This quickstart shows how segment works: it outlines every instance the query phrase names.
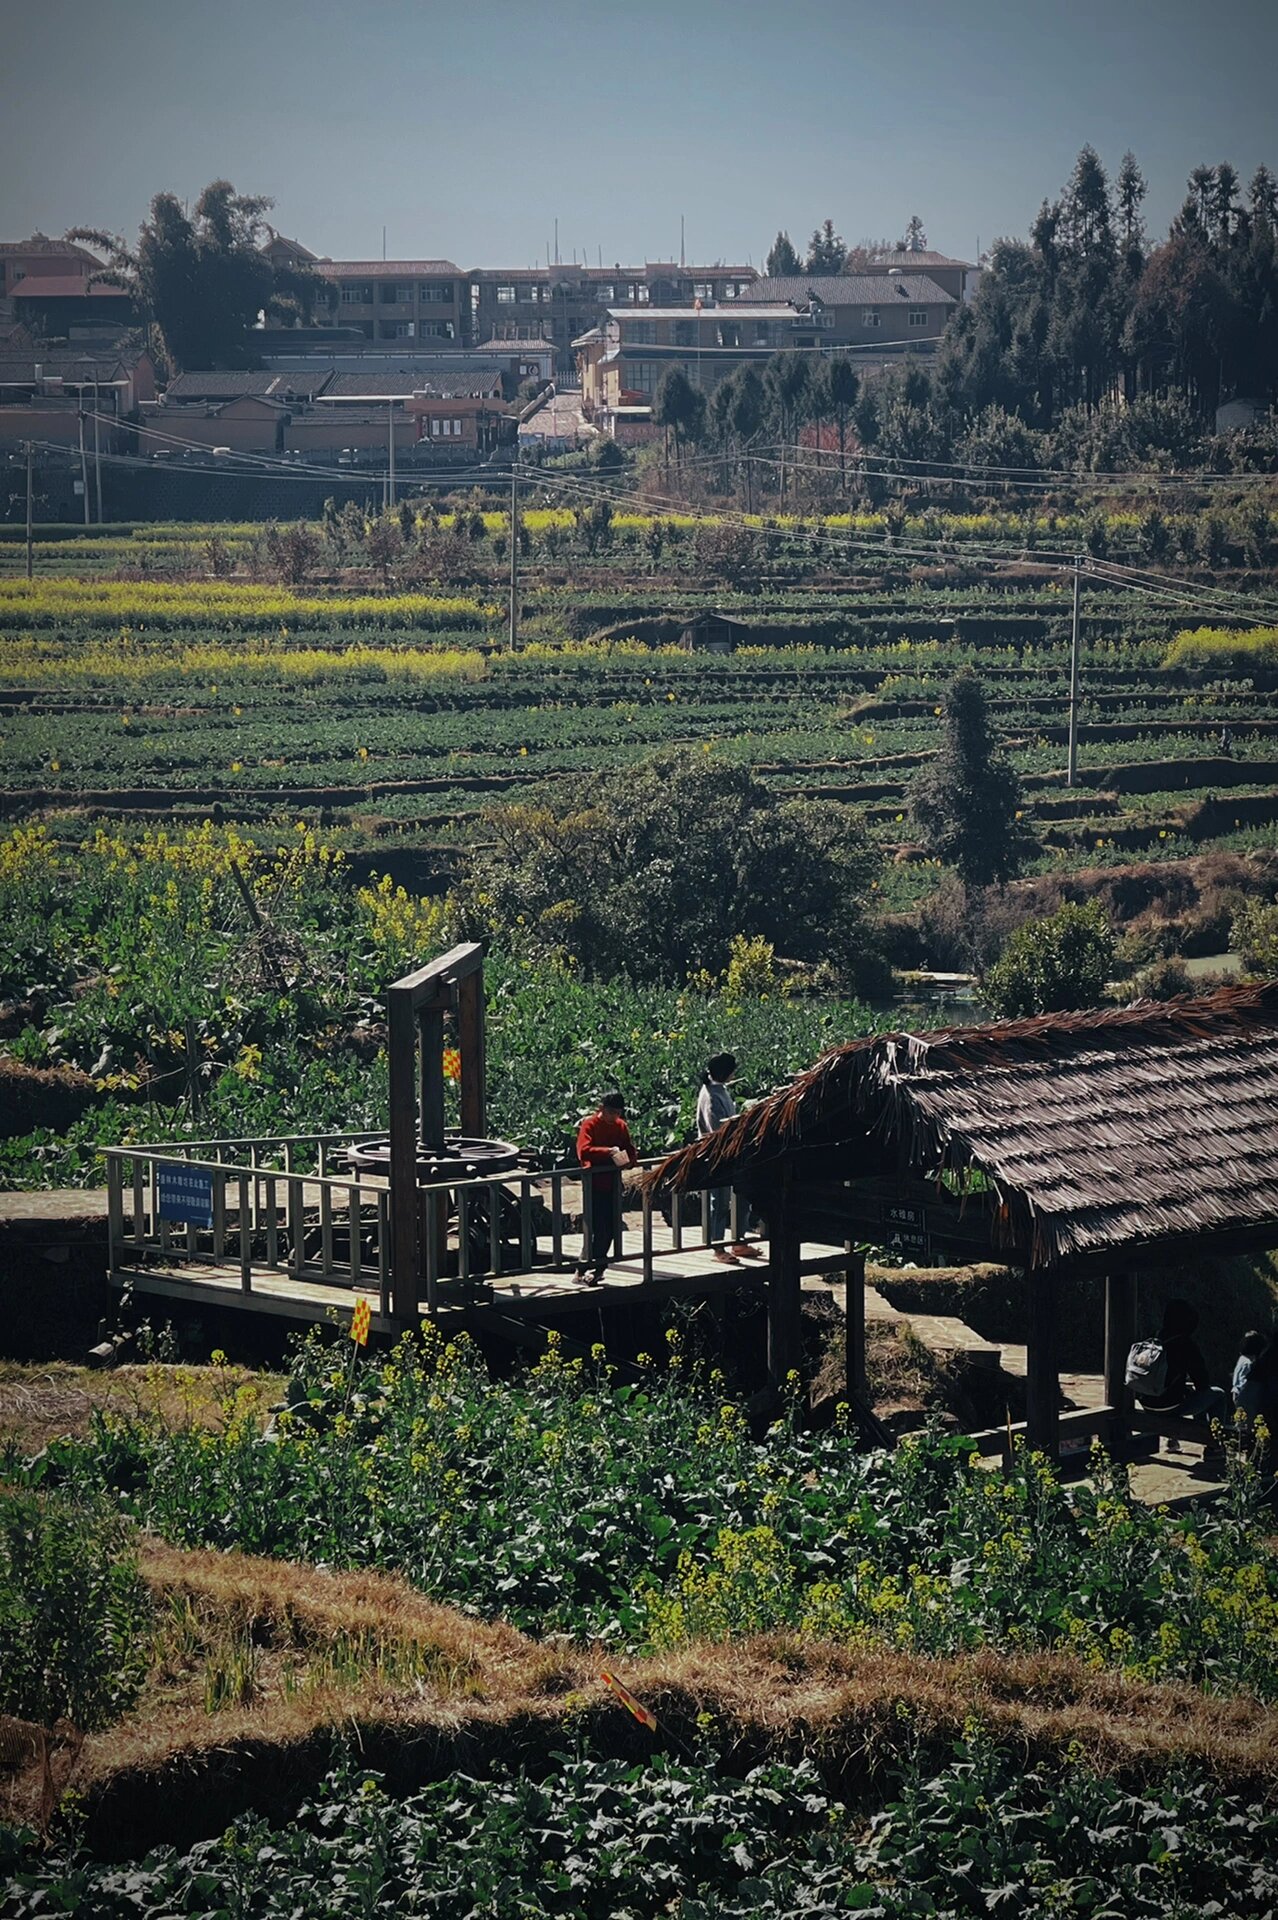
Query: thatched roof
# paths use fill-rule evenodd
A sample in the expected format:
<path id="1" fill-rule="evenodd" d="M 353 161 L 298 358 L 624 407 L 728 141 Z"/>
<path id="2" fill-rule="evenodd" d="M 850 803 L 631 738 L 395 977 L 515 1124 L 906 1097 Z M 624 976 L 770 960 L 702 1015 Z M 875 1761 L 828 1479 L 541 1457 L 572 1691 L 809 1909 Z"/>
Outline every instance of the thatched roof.
<path id="1" fill-rule="evenodd" d="M 785 1160 L 820 1158 L 828 1175 L 832 1152 L 844 1180 L 876 1173 L 937 1177 L 945 1170 L 978 1169 L 994 1185 L 994 1238 L 1023 1249 L 1034 1266 L 1108 1249 L 1127 1250 L 1272 1227 L 1278 1243 L 1278 983 L 1223 988 L 1208 997 L 1081 1014 L 1060 1014 L 913 1036 L 905 1033 L 871 1036 L 833 1050 L 791 1084 L 655 1168 L 649 1182 L 659 1192 L 737 1182 L 765 1184 Z"/>

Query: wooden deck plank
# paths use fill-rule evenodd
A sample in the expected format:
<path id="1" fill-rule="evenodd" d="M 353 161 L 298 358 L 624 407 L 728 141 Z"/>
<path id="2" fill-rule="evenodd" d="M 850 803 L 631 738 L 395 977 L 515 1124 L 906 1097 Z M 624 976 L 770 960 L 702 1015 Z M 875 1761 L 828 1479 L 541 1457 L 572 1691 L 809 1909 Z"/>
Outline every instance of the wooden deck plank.
<path id="1" fill-rule="evenodd" d="M 589 1310 L 608 1302 L 662 1299 L 682 1294 L 719 1294 L 745 1285 L 762 1283 L 769 1271 L 766 1258 L 730 1266 L 715 1259 L 711 1249 L 687 1244 L 676 1252 L 668 1227 L 654 1239 L 652 1278 L 646 1281 L 640 1252 L 611 1263 L 600 1287 L 578 1284 L 571 1266 L 556 1270 L 548 1264 L 508 1274 L 479 1276 L 472 1284 L 483 1299 L 509 1314 Z M 370 1300 L 375 1331 L 388 1331 L 391 1323 L 379 1314 L 375 1275 L 359 1287 L 254 1265 L 250 1292 L 243 1291 L 239 1263 L 206 1261 L 119 1267 L 109 1276 L 115 1286 L 131 1285 L 134 1291 L 198 1303 L 202 1301 L 305 1320 L 323 1320 L 331 1313 L 346 1323 L 358 1296 Z M 847 1258 L 845 1249 L 810 1243 L 801 1248 L 803 1272 L 814 1278 L 842 1270 Z M 465 1312 L 465 1289 L 460 1282 L 443 1282 L 443 1306 L 450 1316 Z"/>

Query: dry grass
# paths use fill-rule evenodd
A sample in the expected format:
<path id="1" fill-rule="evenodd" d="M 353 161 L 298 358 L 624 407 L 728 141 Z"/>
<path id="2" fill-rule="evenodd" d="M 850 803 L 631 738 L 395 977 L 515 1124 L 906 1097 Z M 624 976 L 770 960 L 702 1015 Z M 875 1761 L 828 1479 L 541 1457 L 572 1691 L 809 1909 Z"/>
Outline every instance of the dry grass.
<path id="1" fill-rule="evenodd" d="M 283 1397 L 285 1377 L 236 1367 L 136 1364 L 101 1371 L 66 1363 L 35 1365 L 0 1361 L 0 1441 L 12 1438 L 23 1451 L 35 1451 L 62 1436 L 84 1434 L 96 1409 L 125 1415 L 157 1417 L 170 1424 L 218 1425 L 222 1416 L 221 1402 L 240 1391 L 251 1393 L 263 1409 Z"/>
<path id="2" fill-rule="evenodd" d="M 91 1845 L 124 1853 L 166 1840 L 185 1845 L 251 1808 L 284 1818 L 342 1751 L 353 1747 L 398 1790 L 460 1768 L 475 1772 L 502 1763 L 543 1767 L 566 1743 L 638 1757 L 654 1744 L 608 1697 L 598 1677 L 615 1655 L 539 1644 L 500 1624 L 484 1624 L 433 1603 L 391 1575 L 329 1573 L 311 1567 L 146 1542 L 142 1565 L 157 1602 L 156 1662 L 137 1710 L 113 1729 L 86 1739 L 71 1781 L 85 1806 Z M 1180 1764 L 1249 1792 L 1278 1792 L 1278 1712 L 1247 1699 L 1217 1700 L 1185 1686 L 1134 1683 L 1062 1655 L 975 1655 L 945 1660 L 778 1635 L 719 1645 L 697 1645 L 621 1664 L 622 1676 L 673 1736 L 688 1741 L 699 1716 L 709 1714 L 729 1766 L 809 1753 L 843 1794 L 868 1795 L 889 1766 L 917 1744 L 939 1755 L 974 1713 L 1025 1759 L 1059 1759 L 1071 1748 L 1099 1767 L 1138 1779 Z M 11 1786 L 9 1814 L 36 1811 L 43 1775 L 34 1765 Z"/>

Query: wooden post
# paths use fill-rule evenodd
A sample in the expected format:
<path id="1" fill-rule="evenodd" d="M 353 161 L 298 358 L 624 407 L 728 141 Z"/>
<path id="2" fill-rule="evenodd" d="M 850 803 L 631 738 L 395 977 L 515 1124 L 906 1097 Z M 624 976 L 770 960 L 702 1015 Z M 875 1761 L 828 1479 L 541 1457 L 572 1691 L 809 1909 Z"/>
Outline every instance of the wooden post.
<path id="1" fill-rule="evenodd" d="M 850 1403 L 867 1396 L 865 1289 L 865 1256 L 850 1241 L 846 1246 L 848 1264 L 845 1270 L 845 1388 Z"/>
<path id="2" fill-rule="evenodd" d="M 1138 1292 L 1137 1277 L 1133 1271 L 1119 1271 L 1105 1275 L 1105 1350 L 1104 1357 L 1105 1401 L 1113 1409 L 1107 1439 L 1111 1453 L 1117 1456 L 1124 1450 L 1130 1438 L 1131 1395 L 1125 1384 L 1126 1359 L 1136 1336 Z"/>
<path id="3" fill-rule="evenodd" d="M 784 1390 L 788 1375 L 799 1367 L 800 1351 L 801 1301 L 800 1268 L 800 1232 L 791 1170 L 784 1167 L 769 1215 L 769 1258 L 767 1296 L 767 1363 L 769 1382 L 778 1395 Z"/>
<path id="4" fill-rule="evenodd" d="M 402 1330 L 416 1317 L 419 1263 L 417 1183 L 418 1124 L 415 1061 L 416 1026 L 410 996 L 393 988 L 388 992 L 388 1027 L 390 1134 L 390 1163 L 389 1174 L 391 1243 L 390 1318 Z"/>
<path id="5" fill-rule="evenodd" d="M 1052 1463 L 1057 1462 L 1059 1438 L 1059 1388 L 1056 1334 L 1056 1297 L 1060 1278 L 1048 1269 L 1028 1273 L 1027 1382 L 1026 1438 L 1030 1448 L 1045 1452 Z"/>
<path id="6" fill-rule="evenodd" d="M 460 1101 L 462 1134 L 471 1138 L 483 1138 L 486 1134 L 486 1053 L 483 972 L 477 969 L 458 981 L 458 1031 L 461 1068 Z"/>

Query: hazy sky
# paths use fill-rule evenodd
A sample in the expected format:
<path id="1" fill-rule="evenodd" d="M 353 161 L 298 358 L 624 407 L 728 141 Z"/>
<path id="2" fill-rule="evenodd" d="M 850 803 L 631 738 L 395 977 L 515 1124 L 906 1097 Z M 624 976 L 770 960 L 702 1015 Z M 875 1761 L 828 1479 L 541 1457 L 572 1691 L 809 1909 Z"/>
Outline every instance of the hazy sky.
<path id="1" fill-rule="evenodd" d="M 1059 191 L 1080 145 L 1090 140 L 1112 171 L 1129 145 L 1149 178 L 1148 224 L 1163 231 L 1194 164 L 1231 158 L 1245 181 L 1262 158 L 1278 171 L 1278 5 L 1272 0 L 872 0 L 227 0 L 0 0 L 4 87 L 0 239 L 88 224 L 134 234 L 152 193 L 166 187 L 188 198 L 215 176 L 275 198 L 274 224 L 322 255 L 354 257 L 389 257 L 449 257 L 463 267 L 543 261 L 558 216 L 560 255 L 627 261 L 677 256 L 682 213 L 689 260 L 759 261 L 780 226 L 800 245 L 827 214 L 847 239 L 895 237 L 918 210 L 932 245 L 967 258 L 999 233 L 1024 233 L 1042 197 Z"/>

